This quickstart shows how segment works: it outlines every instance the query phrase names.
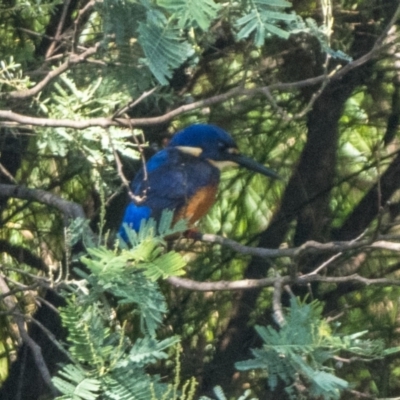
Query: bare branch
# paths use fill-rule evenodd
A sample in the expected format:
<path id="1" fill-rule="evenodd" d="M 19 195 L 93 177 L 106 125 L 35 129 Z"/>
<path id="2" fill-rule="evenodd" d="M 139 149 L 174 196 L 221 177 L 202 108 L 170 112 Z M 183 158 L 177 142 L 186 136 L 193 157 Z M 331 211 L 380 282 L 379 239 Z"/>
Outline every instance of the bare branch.
<path id="1" fill-rule="evenodd" d="M 112 118 L 113 119 L 117 118 L 128 112 L 128 111 L 132 109 L 142 101 L 146 98 L 148 97 L 155 92 L 158 88 L 156 85 L 155 87 L 148 91 L 143 92 L 137 99 L 133 100 L 121 109 L 116 111 L 113 115 Z"/>
<path id="2" fill-rule="evenodd" d="M 72 45 L 73 49 L 75 49 L 78 42 L 78 28 L 79 28 L 82 17 L 89 11 L 94 8 L 95 4 L 96 4 L 96 0 L 90 0 L 83 8 L 78 11 L 78 14 L 74 22 L 74 31 L 72 41 Z"/>
<path id="3" fill-rule="evenodd" d="M 17 182 L 13 175 L 0 163 L 0 173 L 9 179 L 11 182 L 16 183 L 18 183 Z"/>
<path id="4" fill-rule="evenodd" d="M 40 189 L 30 189 L 22 186 L 7 184 L 0 184 L 0 197 L 9 197 L 27 200 L 33 200 L 50 206 L 56 208 L 63 213 L 65 217 L 74 219 L 81 218 L 85 219 L 86 217 L 82 207 L 79 204 L 65 200 L 56 195 Z"/>
<path id="5" fill-rule="evenodd" d="M 383 278 L 369 279 L 356 274 L 339 277 L 333 277 L 317 275 L 309 275 L 299 276 L 293 279 L 289 276 L 284 276 L 275 278 L 249 279 L 233 281 L 201 282 L 185 278 L 174 277 L 170 277 L 166 280 L 173 286 L 193 291 L 200 291 L 204 292 L 209 291 L 222 291 L 245 290 L 251 290 L 263 287 L 273 287 L 278 281 L 283 285 L 306 285 L 311 282 L 322 282 L 339 284 L 346 283 L 359 283 L 363 285 L 396 286 L 400 286 L 400 280 Z"/>
<path id="6" fill-rule="evenodd" d="M 40 322 L 36 319 L 28 315 L 21 315 L 29 322 L 34 324 L 39 327 L 38 328 L 42 330 L 49 340 L 58 350 L 68 357 L 68 359 L 73 360 L 73 359 L 70 353 L 62 346 L 53 333 Z"/>
<path id="7" fill-rule="evenodd" d="M 263 87 L 259 87 L 248 89 L 241 87 L 234 88 L 225 93 L 213 96 L 209 98 L 180 106 L 160 116 L 145 118 L 135 118 L 131 119 L 123 118 L 102 117 L 83 120 L 57 119 L 49 118 L 37 118 L 16 113 L 10 110 L 0 110 L 0 119 L 5 119 L 7 123 L 13 121 L 25 125 L 48 127 L 67 127 L 75 129 L 83 129 L 95 126 L 103 127 L 116 126 L 135 127 L 156 125 L 167 122 L 180 115 L 188 112 L 218 104 L 239 96 L 251 97 L 255 95 L 268 93 L 273 90 L 291 90 L 317 84 L 326 79 L 326 75 L 291 83 L 281 83 Z M 41 88 L 34 93 L 33 91 L 40 83 L 33 88 L 25 91 L 12 92 L 7 95 L 13 98 L 25 98 L 35 94 L 41 90 Z M 66 70 L 69 66 L 64 63 L 57 69 L 51 72 L 43 81 L 43 87 L 52 79 Z M 334 79 L 345 67 L 330 79 Z M 45 80 L 52 74 L 48 81 Z M 58 69 L 65 68 L 62 70 Z"/>
<path id="8" fill-rule="evenodd" d="M 299 247 L 278 249 L 258 248 L 246 246 L 227 238 L 211 234 L 200 234 L 198 238 L 204 242 L 222 245 L 228 247 L 241 254 L 256 256 L 264 258 L 280 258 L 284 257 L 295 258 L 305 254 L 337 253 L 340 252 L 361 249 L 377 249 L 400 252 L 400 243 L 387 241 L 385 236 L 380 236 L 378 241 L 372 242 L 367 240 L 357 241 L 343 241 L 324 243 L 309 241 Z M 43 190 L 37 189 L 30 189 L 21 186 L 8 184 L 0 184 L 0 197 L 11 197 L 29 200 L 34 200 L 58 209 L 68 218 L 76 219 L 81 218 L 85 219 L 85 214 L 82 207 L 79 204 L 65 200 L 53 194 Z M 399 240 L 400 238 L 391 236 L 391 239 Z"/>
<path id="9" fill-rule="evenodd" d="M 14 91 L 7 93 L 0 93 L 0 98 L 11 99 L 25 99 L 34 96 L 40 92 L 47 85 L 55 78 L 60 75 L 71 67 L 72 65 L 77 64 L 82 62 L 90 56 L 96 53 L 100 45 L 100 41 L 93 46 L 89 48 L 80 54 L 71 54 L 67 60 L 58 67 L 47 74 L 43 80 L 38 83 L 33 87 L 29 89 Z M 12 121 L 19 122 L 19 121 L 12 118 L 8 118 Z M 0 118 L 6 118 L 8 117 L 2 117 L 0 114 Z M 40 121 L 43 118 L 39 118 Z"/>
<path id="10" fill-rule="evenodd" d="M 118 122 L 105 117 L 95 118 L 84 120 L 59 119 L 47 118 L 40 118 L 28 116 L 16 113 L 10 110 L 0 110 L 0 119 L 5 119 L 5 122 L 0 122 L 0 126 L 9 126 L 11 120 L 18 123 L 18 124 L 31 127 L 35 126 L 46 127 L 64 127 L 76 129 L 84 129 L 96 126 L 105 128 L 111 126 L 118 126 L 116 125 L 129 126 L 119 119 Z"/>
<path id="11" fill-rule="evenodd" d="M 43 357 L 41 348 L 29 335 L 25 328 L 25 326 L 22 318 L 15 316 L 23 341 L 30 349 L 33 355 L 34 360 L 37 367 L 40 372 L 43 379 L 46 384 L 52 391 L 53 395 L 57 395 L 57 391 L 52 382 L 50 373 L 45 362 Z"/>
<path id="12" fill-rule="evenodd" d="M 46 52 L 45 58 L 46 57 L 47 58 L 53 55 L 55 48 L 56 45 L 59 41 L 65 22 L 67 15 L 67 13 L 70 3 L 71 0 L 65 0 L 63 6 L 62 14 L 61 15 L 57 28 L 55 35 L 54 40 L 50 45 Z"/>
<path id="13" fill-rule="evenodd" d="M 109 130 L 107 128 L 106 130 L 109 140 L 110 146 L 113 152 L 114 157 L 117 169 L 117 173 L 124 187 L 125 186 L 128 190 L 129 191 L 130 189 L 130 184 L 129 180 L 125 177 L 125 175 L 123 171 L 123 165 L 117 151 L 116 150 Z"/>
<path id="14" fill-rule="evenodd" d="M 282 283 L 289 283 L 290 280 L 289 277 L 272 278 L 256 279 L 249 279 L 234 281 L 203 282 L 195 281 L 190 279 L 184 278 L 174 277 L 170 277 L 166 279 L 170 284 L 178 288 L 182 288 L 187 289 L 193 291 L 200 291 L 204 292 L 209 291 L 221 291 L 244 290 L 273 286 L 277 279 L 282 279 Z"/>
<path id="15" fill-rule="evenodd" d="M 33 290 L 38 288 L 39 284 L 37 282 L 33 284 L 28 286 L 26 285 L 22 285 L 16 288 L 12 289 L 9 290 L 9 292 L 0 294 L 0 300 L 8 296 L 12 296 L 18 293 L 28 291 Z M 7 278 L 5 277 L 4 277 L 5 279 Z"/>
<path id="16" fill-rule="evenodd" d="M 12 244 L 6 240 L 0 238 L 0 251 L 8 254 L 19 262 L 24 263 L 32 267 L 42 271 L 47 271 L 50 269 L 43 260 L 43 259 L 33 253 L 28 249 L 24 247 Z M 37 276 L 31 275 L 32 278 Z M 27 271 L 21 271 L 25 273 Z M 43 278 L 38 277 L 42 280 Z"/>
<path id="17" fill-rule="evenodd" d="M 283 258 L 281 257 L 295 258 L 305 254 L 338 253 L 346 251 L 361 249 L 376 249 L 400 252 L 400 243 L 386 241 L 390 238 L 383 235 L 377 238 L 381 240 L 372 243 L 371 240 L 349 241 L 339 241 L 335 242 L 321 243 L 314 241 L 309 241 L 298 247 L 277 249 L 261 248 L 246 246 L 231 239 L 212 234 L 199 234 L 199 240 L 210 243 L 217 244 L 228 247 L 241 254 L 246 255 L 257 256 L 263 258 Z M 400 237 L 391 235 L 390 240 L 400 240 Z"/>

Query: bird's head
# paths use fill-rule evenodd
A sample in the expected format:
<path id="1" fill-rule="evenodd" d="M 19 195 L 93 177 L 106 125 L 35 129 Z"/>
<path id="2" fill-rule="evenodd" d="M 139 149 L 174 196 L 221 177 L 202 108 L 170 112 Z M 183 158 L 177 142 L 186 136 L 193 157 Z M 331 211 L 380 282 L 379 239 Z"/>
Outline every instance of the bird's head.
<path id="1" fill-rule="evenodd" d="M 196 124 L 188 127 L 174 135 L 169 144 L 170 147 L 175 147 L 179 150 L 197 157 L 208 160 L 212 164 L 220 169 L 229 166 L 242 166 L 248 169 L 270 177 L 280 179 L 278 174 L 253 160 L 240 154 L 237 145 L 231 136 L 225 131 L 217 126 L 204 124 Z"/>

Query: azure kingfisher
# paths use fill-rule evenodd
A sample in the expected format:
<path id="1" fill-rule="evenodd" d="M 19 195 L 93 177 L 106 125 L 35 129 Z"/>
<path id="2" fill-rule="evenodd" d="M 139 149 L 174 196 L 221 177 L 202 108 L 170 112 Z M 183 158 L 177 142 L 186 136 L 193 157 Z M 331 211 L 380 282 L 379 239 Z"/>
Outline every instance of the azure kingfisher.
<path id="1" fill-rule="evenodd" d="M 206 214 L 215 201 L 222 168 L 230 166 L 242 166 L 248 169 L 273 178 L 280 178 L 275 172 L 251 159 L 240 154 L 237 145 L 231 136 L 225 131 L 217 126 L 205 124 L 196 124 L 188 127 L 174 135 L 167 147 L 155 154 L 138 173 L 131 184 L 132 200 L 126 208 L 119 234 L 125 241 L 126 237 L 124 223 L 138 232 L 142 220 L 146 220 L 152 217 L 157 221 L 161 216 L 162 210 L 167 209 L 174 211 L 174 220 L 186 219 L 190 226 Z"/>

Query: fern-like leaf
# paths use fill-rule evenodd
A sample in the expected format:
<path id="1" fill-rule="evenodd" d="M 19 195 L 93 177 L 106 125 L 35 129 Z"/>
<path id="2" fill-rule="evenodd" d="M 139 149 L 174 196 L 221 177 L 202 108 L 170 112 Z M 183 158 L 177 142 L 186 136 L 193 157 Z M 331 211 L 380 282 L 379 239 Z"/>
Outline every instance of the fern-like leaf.
<path id="1" fill-rule="evenodd" d="M 62 308 L 60 312 L 64 327 L 68 328 L 69 335 L 67 340 L 71 343 L 70 352 L 75 359 L 81 362 L 90 364 L 98 370 L 103 372 L 106 367 L 115 357 L 115 349 L 118 343 L 117 335 L 112 333 L 109 327 L 105 327 L 102 310 L 98 303 L 84 306 L 69 300 L 67 306 Z"/>
<path id="2" fill-rule="evenodd" d="M 168 11 L 176 16 L 178 20 L 178 26 L 182 29 L 192 25 L 198 25 L 203 31 L 207 30 L 212 22 L 221 6 L 212 0 L 158 0 L 157 3 Z"/>
<path id="3" fill-rule="evenodd" d="M 247 38 L 250 34 L 255 33 L 254 41 L 257 46 L 261 46 L 268 34 L 273 34 L 286 39 L 290 36 L 290 29 L 284 29 L 277 25 L 282 21 L 288 24 L 295 22 L 298 18 L 295 14 L 289 13 L 284 13 L 277 10 L 282 10 L 286 8 L 291 7 L 291 3 L 284 0 L 252 0 L 250 4 L 249 12 L 245 15 L 236 21 L 236 26 L 240 29 L 237 35 L 239 40 Z"/>
<path id="4" fill-rule="evenodd" d="M 126 366 L 130 363 L 136 364 L 137 368 L 138 367 L 144 366 L 155 362 L 159 360 L 168 358 L 168 354 L 163 351 L 179 342 L 179 337 L 175 336 L 165 339 L 159 342 L 155 339 L 150 337 L 146 337 L 137 339 L 135 343 L 130 350 L 128 358 L 122 361 L 118 365 L 119 367 Z"/>
<path id="5" fill-rule="evenodd" d="M 124 241 L 120 242 L 120 247 L 126 249 L 132 247 L 136 247 L 149 239 L 156 239 L 160 242 L 163 242 L 163 238 L 169 236 L 181 233 L 188 229 L 188 222 L 184 219 L 180 220 L 173 224 L 174 211 L 166 209 L 162 213 L 158 223 L 152 217 L 147 220 L 142 219 L 139 232 L 137 232 L 126 225 L 124 227 L 127 238 L 130 245 L 129 247 Z"/>
<path id="6" fill-rule="evenodd" d="M 144 61 L 161 85 L 168 85 L 168 79 L 172 77 L 173 71 L 177 68 L 193 54 L 193 50 L 188 42 L 181 39 L 179 30 L 173 26 L 169 25 L 162 17 L 159 21 L 151 17 L 154 13 L 149 14 L 146 24 L 141 22 L 138 29 L 139 35 L 138 40 L 146 56 Z"/>
<path id="7" fill-rule="evenodd" d="M 101 384 L 99 380 L 89 377 L 87 373 L 82 369 L 74 365 L 70 364 L 64 367 L 52 380 L 57 389 L 64 395 L 56 398 L 59 400 L 96 400 L 99 394 L 98 394 Z"/>
<path id="8" fill-rule="evenodd" d="M 162 393 L 168 389 L 166 385 L 159 382 L 161 380 L 157 375 L 153 376 L 147 375 L 143 369 L 138 369 L 129 364 L 126 368 L 117 368 L 108 376 L 104 379 L 107 390 L 105 392 L 106 399 L 115 400 L 148 400 L 154 398 L 158 399 L 162 397 Z M 154 392 L 156 393 L 157 397 L 153 397 Z"/>
<path id="9" fill-rule="evenodd" d="M 296 299 L 292 297 L 290 308 L 287 314 L 285 323 L 278 332 L 271 327 L 256 326 L 257 332 L 264 342 L 263 348 L 252 350 L 254 359 L 236 363 L 236 368 L 240 370 L 261 369 L 268 371 L 268 384 L 273 389 L 277 386 L 278 378 L 282 379 L 288 387 L 288 394 L 292 393 L 294 389 L 291 385 L 295 380 L 297 374 L 308 383 L 311 395 L 321 396 L 325 399 L 337 399 L 343 389 L 349 387 L 347 382 L 326 371 L 327 367 L 321 363 L 333 356 L 336 350 L 327 339 L 329 331 L 325 326 L 325 322 L 321 320 L 322 305 L 315 301 L 308 304 L 302 304 Z M 292 398 L 296 398 L 296 394 L 292 394 Z"/>

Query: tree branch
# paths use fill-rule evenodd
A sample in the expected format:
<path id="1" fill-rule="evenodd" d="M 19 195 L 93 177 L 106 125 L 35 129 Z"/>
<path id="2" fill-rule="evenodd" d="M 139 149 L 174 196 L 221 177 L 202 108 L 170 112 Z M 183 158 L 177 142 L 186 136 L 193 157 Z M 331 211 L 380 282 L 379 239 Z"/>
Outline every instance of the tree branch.
<path id="1" fill-rule="evenodd" d="M 33 253 L 28 249 L 21 246 L 14 245 L 3 239 L 0 239 L 0 253 L 6 253 L 21 263 L 25 263 L 31 267 L 45 272 L 50 271 L 43 259 Z"/>
<path id="2" fill-rule="evenodd" d="M 352 61 L 332 75 L 323 74 L 315 77 L 296 82 L 278 83 L 262 87 L 249 88 L 247 89 L 240 86 L 234 88 L 225 93 L 213 96 L 207 99 L 201 100 L 188 104 L 180 106 L 158 117 L 128 119 L 124 118 L 115 119 L 107 117 L 93 118 L 81 121 L 65 119 L 39 118 L 32 117 L 16 113 L 10 110 L 0 110 L 0 119 L 5 119 L 8 124 L 11 121 L 26 125 L 52 127 L 67 127 L 77 129 L 84 129 L 89 127 L 98 126 L 105 128 L 111 126 L 120 126 L 131 127 L 155 125 L 167 122 L 172 119 L 180 115 L 194 110 L 200 108 L 207 107 L 224 102 L 233 98 L 241 96 L 250 97 L 256 95 L 264 95 L 273 91 L 280 91 L 297 89 L 315 85 L 323 82 L 327 83 L 331 81 L 340 79 L 350 71 L 357 68 L 371 60 L 381 48 L 388 31 L 397 19 L 400 12 L 400 5 L 390 22 L 376 42 L 372 50 L 356 60 Z M 52 71 L 40 82 L 32 88 L 27 90 L 10 92 L 3 95 L 6 99 L 23 99 L 36 95 L 41 90 L 53 79 L 68 69 L 70 65 L 79 63 L 83 61 L 91 55 L 96 53 L 100 44 L 98 42 L 96 45 L 88 49 L 83 53 L 79 55 L 72 54 L 66 62 L 56 69 Z"/>
<path id="3" fill-rule="evenodd" d="M 387 241 L 386 239 L 396 240 L 400 240 L 400 237 L 382 235 L 376 239 L 380 239 L 372 243 L 370 240 L 350 241 L 339 241 L 335 242 L 321 243 L 314 241 L 308 241 L 299 247 L 275 249 L 265 248 L 261 248 L 246 246 L 231 239 L 212 234 L 199 234 L 199 240 L 210 243 L 217 244 L 228 247 L 237 252 L 244 255 L 248 255 L 271 259 L 284 257 L 293 258 L 297 258 L 306 254 L 334 253 L 352 250 L 362 249 L 377 249 L 400 252 L 400 243 Z"/>
<path id="4" fill-rule="evenodd" d="M 0 93 L 0 98 L 9 99 L 20 99 L 18 100 L 29 98 L 36 95 L 48 85 L 51 81 L 64 72 L 68 70 L 71 66 L 82 62 L 90 56 L 96 53 L 100 45 L 100 41 L 93 46 L 89 48 L 81 54 L 71 54 L 67 60 L 58 67 L 47 74 L 43 80 L 38 83 L 33 87 L 29 89 L 7 92 L 9 93 Z M 11 121 L 20 122 L 16 120 L 11 118 L 10 118 Z M 0 118 L 8 118 L 6 117 L 0 116 Z M 31 117 L 24 117 L 29 119 Z"/>
<path id="5" fill-rule="evenodd" d="M 33 200 L 50 206 L 56 208 L 63 213 L 66 218 L 77 219 L 79 218 L 86 219 L 86 216 L 81 205 L 63 199 L 58 196 L 43 190 L 37 189 L 30 189 L 22 186 L 7 184 L 0 184 L 0 197 L 9 197 L 27 200 Z"/>
<path id="6" fill-rule="evenodd" d="M 43 357 L 41 348 L 35 342 L 29 335 L 26 329 L 23 315 L 18 312 L 16 314 L 15 310 L 18 310 L 18 304 L 16 299 L 12 296 L 8 296 L 3 299 L 3 302 L 6 306 L 8 310 L 13 317 L 18 327 L 19 333 L 22 340 L 29 348 L 31 351 L 36 365 L 41 374 L 42 377 L 47 386 L 51 389 L 53 396 L 57 395 L 57 391 L 53 385 L 51 380 L 51 376 Z M 0 275 L 0 291 L 2 294 L 6 294 L 10 293 L 10 290 L 4 279 L 2 275 Z"/>
<path id="7" fill-rule="evenodd" d="M 312 282 L 321 282 L 338 284 L 345 283 L 359 283 L 365 285 L 394 286 L 400 286 L 400 280 L 383 278 L 369 279 L 356 274 L 340 277 L 332 277 L 315 274 L 307 274 L 309 275 L 299 276 L 293 279 L 288 275 L 274 278 L 252 279 L 248 279 L 233 281 L 203 282 L 195 281 L 187 278 L 171 277 L 167 278 L 167 282 L 176 287 L 194 291 L 199 291 L 203 292 L 210 291 L 223 291 L 250 290 L 258 288 L 275 286 L 278 282 L 282 285 L 306 285 Z"/>

